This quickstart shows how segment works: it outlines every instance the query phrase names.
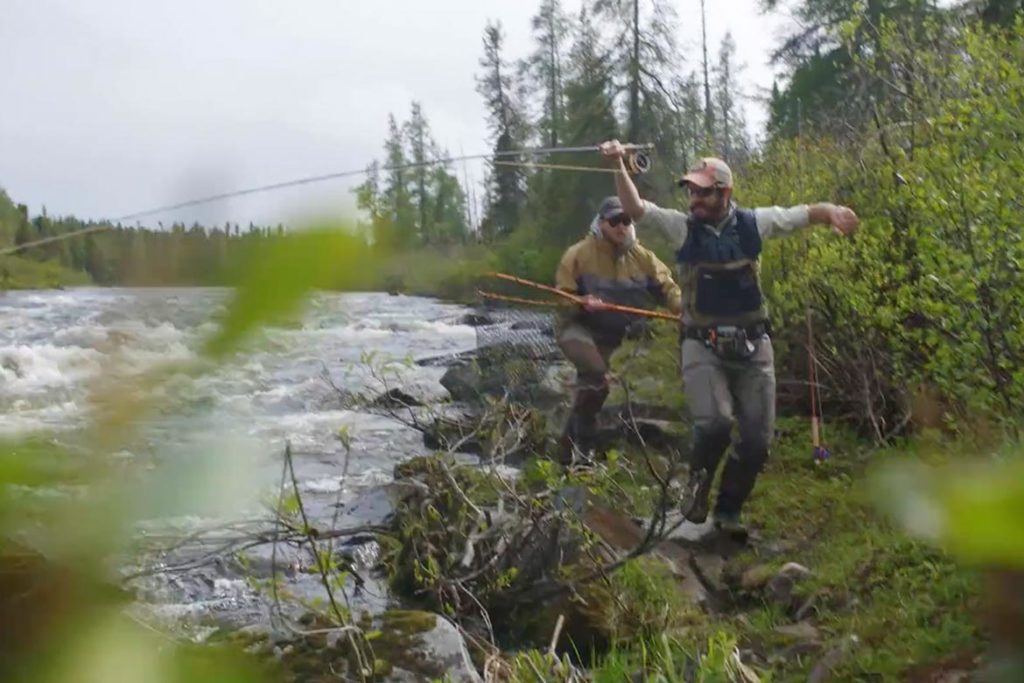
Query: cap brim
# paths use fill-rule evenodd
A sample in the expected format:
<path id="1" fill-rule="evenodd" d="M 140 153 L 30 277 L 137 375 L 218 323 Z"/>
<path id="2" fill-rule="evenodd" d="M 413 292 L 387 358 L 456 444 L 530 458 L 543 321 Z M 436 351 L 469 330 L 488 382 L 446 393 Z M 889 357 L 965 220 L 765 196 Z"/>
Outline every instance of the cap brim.
<path id="1" fill-rule="evenodd" d="M 679 180 L 678 185 L 683 186 L 689 184 L 695 185 L 701 188 L 709 188 L 715 185 L 714 180 L 705 176 L 707 175 L 690 173 L 685 175 Z"/>

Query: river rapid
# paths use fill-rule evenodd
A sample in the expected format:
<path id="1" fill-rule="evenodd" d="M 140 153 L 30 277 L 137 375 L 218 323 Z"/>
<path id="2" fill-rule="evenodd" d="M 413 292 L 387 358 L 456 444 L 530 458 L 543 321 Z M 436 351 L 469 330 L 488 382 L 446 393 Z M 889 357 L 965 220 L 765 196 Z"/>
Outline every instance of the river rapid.
<path id="1" fill-rule="evenodd" d="M 344 527 L 380 523 L 391 508 L 385 491 L 396 463 L 426 452 L 420 433 L 385 415 L 357 407 L 350 395 L 380 390 L 366 363 L 369 354 L 377 365 L 387 359 L 406 359 L 393 380 L 414 395 L 428 400 L 446 397 L 439 382 L 444 366 L 414 361 L 450 356 L 475 348 L 475 329 L 461 323 L 465 308 L 428 299 L 375 293 L 323 293 L 312 298 L 303 314 L 287 325 L 260 330 L 240 354 L 204 373 L 177 376 L 159 386 L 158 405 L 169 406 L 140 427 L 140 436 L 118 453 L 109 454 L 143 470 L 193 458 L 227 458 L 245 484 L 245 493 L 214 514 L 201 504 L 190 510 L 188 490 L 163 514 L 137 522 L 139 540 L 152 543 L 238 520 L 268 519 L 266 503 L 279 489 L 285 443 L 292 445 L 296 479 L 309 513 L 319 523 Z M 147 289 L 84 288 L 60 291 L 7 292 L 0 294 L 0 439 L 46 438 L 72 449 L 94 415 L 89 390 L 109 373 L 134 376 L 167 362 L 195 360 L 202 341 L 216 329 L 215 317 L 229 301 L 229 290 L 200 288 Z M 198 639 L 216 623 L 242 627 L 268 622 L 271 606 L 246 576 L 270 577 L 270 547 L 249 550 L 247 571 L 221 558 L 186 571 L 163 572 L 133 580 L 140 617 L 192 630 Z M 275 564 L 293 567 L 287 575 L 287 592 L 303 600 L 324 596 L 317 576 L 300 570 L 303 558 L 279 549 Z M 382 586 L 371 580 L 350 591 L 356 607 L 380 612 L 390 601 Z M 186 545 L 154 560 L 171 565 L 204 557 L 211 547 Z M 352 545 L 351 554 L 364 569 L 374 562 L 375 544 L 364 539 Z M 131 557 L 123 571 L 139 569 Z M 338 438 L 339 429 L 347 433 L 348 445 Z"/>

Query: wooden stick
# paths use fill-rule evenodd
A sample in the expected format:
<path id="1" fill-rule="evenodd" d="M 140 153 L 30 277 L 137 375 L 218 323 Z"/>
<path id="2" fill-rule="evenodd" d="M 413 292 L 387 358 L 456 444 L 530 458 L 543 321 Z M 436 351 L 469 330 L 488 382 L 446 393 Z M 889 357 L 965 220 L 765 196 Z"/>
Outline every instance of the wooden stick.
<path id="1" fill-rule="evenodd" d="M 477 290 L 477 294 L 484 298 L 530 305 L 534 305 L 551 306 L 556 307 L 565 305 L 565 303 L 557 301 L 546 301 L 529 299 L 503 295 Z"/>
<path id="2" fill-rule="evenodd" d="M 559 614 L 550 644 L 548 652 L 550 656 L 554 657 L 555 656 L 557 644 L 559 640 L 561 632 L 563 628 L 565 619 L 564 614 Z"/>
<path id="3" fill-rule="evenodd" d="M 494 272 L 489 275 L 504 280 L 550 292 L 582 306 L 583 298 L 559 289 L 507 274 Z M 629 314 L 679 322 L 679 316 L 667 313 L 603 302 L 603 307 L 607 310 Z"/>

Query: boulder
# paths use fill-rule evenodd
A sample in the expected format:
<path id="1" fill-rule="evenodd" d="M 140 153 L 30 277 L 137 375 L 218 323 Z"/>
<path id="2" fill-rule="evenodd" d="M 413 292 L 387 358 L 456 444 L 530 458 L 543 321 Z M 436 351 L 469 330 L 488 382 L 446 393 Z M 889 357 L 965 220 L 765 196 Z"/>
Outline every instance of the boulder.
<path id="1" fill-rule="evenodd" d="M 397 408 L 414 407 L 421 407 L 425 405 L 422 401 L 399 388 L 393 388 L 379 396 L 370 405 L 374 407 Z"/>
<path id="2" fill-rule="evenodd" d="M 553 323 L 549 320 L 525 320 L 516 322 L 511 325 L 510 329 L 518 331 L 529 330 L 535 330 L 540 332 L 546 336 L 554 337 Z"/>
<path id="3" fill-rule="evenodd" d="M 788 606 L 792 599 L 793 590 L 796 584 L 811 575 L 810 570 L 796 562 L 789 562 L 783 566 L 775 576 L 765 586 L 765 595 L 780 605 Z"/>
<path id="4" fill-rule="evenodd" d="M 564 366 L 553 372 L 545 354 L 522 345 L 502 344 L 480 350 L 473 360 L 458 360 L 449 365 L 440 382 L 454 401 L 473 403 L 483 401 L 486 397 L 497 398 L 508 396 L 512 399 L 540 407 L 562 400 L 566 393 L 559 378 Z"/>
<path id="5" fill-rule="evenodd" d="M 470 417 L 463 420 L 448 418 L 436 418 L 433 422 L 423 433 L 423 442 L 425 447 L 437 451 L 449 451 L 480 455 L 485 452 L 485 444 L 477 437 L 472 435 L 475 423 Z"/>
<path id="6" fill-rule="evenodd" d="M 465 641 L 456 626 L 442 616 L 427 612 L 394 610 L 386 612 L 377 619 L 374 627 L 381 635 L 372 641 L 376 656 L 390 665 L 391 669 L 386 676 L 385 681 L 417 681 L 443 679 L 456 683 L 477 683 L 482 680 L 473 666 Z"/>
<path id="7" fill-rule="evenodd" d="M 458 319 L 455 324 L 475 327 L 487 326 L 497 324 L 497 321 L 488 315 L 476 313 L 467 313 Z"/>
<path id="8" fill-rule="evenodd" d="M 365 620 L 360 626 L 367 642 L 372 648 L 374 680 L 389 683 L 400 683 L 441 679 L 461 683 L 478 683 L 482 680 L 473 666 L 465 642 L 457 628 L 445 618 L 430 612 L 391 610 Z M 297 680 L 361 680 L 358 669 L 359 653 L 341 630 L 334 629 L 310 615 L 300 621 L 310 630 L 310 635 L 300 635 L 290 642 L 280 642 L 270 648 L 269 643 L 250 651 L 263 652 L 279 660 L 282 668 Z M 369 649 L 362 649 L 364 663 Z"/>

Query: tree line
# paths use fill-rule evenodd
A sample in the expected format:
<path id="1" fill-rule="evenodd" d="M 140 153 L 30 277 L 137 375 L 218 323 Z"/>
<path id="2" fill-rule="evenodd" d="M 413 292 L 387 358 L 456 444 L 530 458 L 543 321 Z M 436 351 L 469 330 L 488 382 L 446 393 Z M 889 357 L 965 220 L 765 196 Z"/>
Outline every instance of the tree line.
<path id="1" fill-rule="evenodd" d="M 30 217 L 27 205 L 14 203 L 4 191 L 0 189 L 0 248 L 23 245 L 59 235 L 94 228 L 98 230 L 75 237 L 34 246 L 22 252 L 21 258 L 52 263 L 68 270 L 86 273 L 92 282 L 102 285 L 229 285 L 233 271 L 240 265 L 245 247 L 257 240 L 272 238 L 283 234 L 284 226 L 258 226 L 250 223 L 246 228 L 228 222 L 221 227 L 207 228 L 194 222 L 190 227 L 180 222 L 154 229 L 101 222 L 83 221 L 73 217 L 51 217 L 44 208 L 39 216 Z"/>

